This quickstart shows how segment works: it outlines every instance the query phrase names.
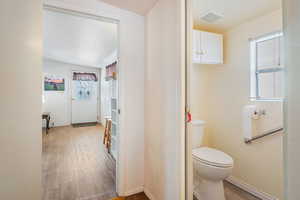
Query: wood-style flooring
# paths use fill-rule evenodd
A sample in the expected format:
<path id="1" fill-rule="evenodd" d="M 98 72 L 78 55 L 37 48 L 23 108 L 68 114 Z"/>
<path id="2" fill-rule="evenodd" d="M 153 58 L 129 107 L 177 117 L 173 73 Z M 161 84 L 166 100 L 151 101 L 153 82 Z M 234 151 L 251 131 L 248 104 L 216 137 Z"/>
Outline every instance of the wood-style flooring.
<path id="1" fill-rule="evenodd" d="M 96 126 L 75 128 L 71 126 L 54 128 L 50 129 L 49 135 L 43 134 L 42 170 L 43 197 L 42 200 L 109 200 L 117 196 L 115 189 L 115 162 L 107 152 L 102 144 L 103 127 L 99 125 Z M 224 182 L 226 200 L 259 200 L 259 199 L 228 183 Z M 149 200 L 144 193 L 126 197 L 126 200 Z"/>
<path id="2" fill-rule="evenodd" d="M 125 198 L 125 200 L 149 200 L 149 198 L 143 193 L 138 193 L 140 194 L 136 194 Z"/>
<path id="3" fill-rule="evenodd" d="M 237 187 L 226 181 L 224 181 L 224 188 L 225 196 L 226 200 L 262 200 Z M 199 200 L 195 197 L 194 195 L 194 200 Z"/>
<path id="4" fill-rule="evenodd" d="M 43 134 L 42 168 L 43 200 L 108 200 L 116 197 L 115 186 L 115 162 L 107 152 L 102 144 L 103 127 L 98 125 L 91 127 L 84 127 L 74 128 L 70 126 L 66 127 L 53 128 L 49 130 L 49 135 Z"/>
<path id="5" fill-rule="evenodd" d="M 241 189 L 237 187 L 226 181 L 224 181 L 224 187 L 226 200 L 262 200 Z"/>

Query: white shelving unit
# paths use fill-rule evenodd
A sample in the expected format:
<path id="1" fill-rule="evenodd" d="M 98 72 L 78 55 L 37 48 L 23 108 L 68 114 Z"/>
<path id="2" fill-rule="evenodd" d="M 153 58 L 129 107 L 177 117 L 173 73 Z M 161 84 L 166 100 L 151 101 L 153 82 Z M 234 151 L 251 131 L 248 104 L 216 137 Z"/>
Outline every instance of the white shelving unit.
<path id="1" fill-rule="evenodd" d="M 111 138 L 111 146 L 110 151 L 112 155 L 116 160 L 117 156 L 117 146 L 118 132 L 119 134 L 118 127 L 118 101 L 117 97 L 118 93 L 117 84 L 117 80 L 112 79 L 113 80 L 109 80 L 112 81 L 111 88 L 112 88 L 111 107 L 111 117 L 112 121 Z"/>
<path id="2" fill-rule="evenodd" d="M 116 68 L 117 66 L 117 62 L 115 62 L 110 65 L 106 67 L 106 70 L 104 76 L 105 86 L 106 90 L 105 91 L 105 95 L 103 98 L 105 102 L 105 107 L 102 109 L 105 110 L 107 117 L 108 115 L 111 119 L 111 123 L 110 142 L 109 153 L 114 157 L 112 158 L 117 159 L 118 146 L 119 124 L 119 118 L 118 95 L 118 87 L 117 72 Z"/>

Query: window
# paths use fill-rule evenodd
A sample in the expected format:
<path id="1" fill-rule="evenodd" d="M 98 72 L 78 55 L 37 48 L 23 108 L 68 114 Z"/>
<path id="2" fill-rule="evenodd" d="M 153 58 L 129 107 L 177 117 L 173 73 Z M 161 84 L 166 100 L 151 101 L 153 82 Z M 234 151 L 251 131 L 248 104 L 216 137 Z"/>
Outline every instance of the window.
<path id="1" fill-rule="evenodd" d="M 283 62 L 283 44 L 282 46 L 283 39 L 283 35 L 280 31 L 266 36 L 257 38 L 250 41 L 250 45 L 251 55 L 250 54 L 251 62 L 251 92 L 250 96 L 252 100 L 282 100 L 284 95 L 283 94 L 283 82 L 284 69 Z"/>

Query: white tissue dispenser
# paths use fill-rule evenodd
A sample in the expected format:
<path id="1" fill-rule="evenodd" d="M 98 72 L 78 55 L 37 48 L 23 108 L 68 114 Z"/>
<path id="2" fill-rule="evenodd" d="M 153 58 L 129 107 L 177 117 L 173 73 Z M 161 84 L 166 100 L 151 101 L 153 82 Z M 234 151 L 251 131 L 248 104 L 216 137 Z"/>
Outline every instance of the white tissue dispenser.
<path id="1" fill-rule="evenodd" d="M 247 140 L 251 140 L 253 136 L 253 118 L 254 120 L 257 116 L 256 117 L 257 111 L 257 106 L 255 105 L 248 105 L 243 108 L 243 133 L 245 141 Z"/>

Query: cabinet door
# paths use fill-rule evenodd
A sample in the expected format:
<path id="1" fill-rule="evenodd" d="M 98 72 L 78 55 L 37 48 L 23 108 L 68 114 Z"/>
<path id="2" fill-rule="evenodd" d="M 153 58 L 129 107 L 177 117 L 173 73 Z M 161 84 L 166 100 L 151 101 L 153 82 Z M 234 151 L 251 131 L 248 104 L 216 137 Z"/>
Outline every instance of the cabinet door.
<path id="1" fill-rule="evenodd" d="M 193 33 L 193 45 L 192 43 L 193 47 L 193 63 L 200 63 L 201 59 L 201 51 L 200 42 L 201 36 L 201 32 L 199 31 L 194 30 Z"/>
<path id="2" fill-rule="evenodd" d="M 212 33 L 206 32 L 201 32 L 201 40 L 200 38 L 201 43 L 201 47 L 202 51 L 201 52 L 201 63 L 208 64 L 222 64 L 223 62 L 223 36 L 219 34 Z"/>

